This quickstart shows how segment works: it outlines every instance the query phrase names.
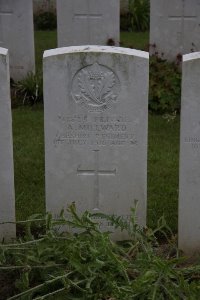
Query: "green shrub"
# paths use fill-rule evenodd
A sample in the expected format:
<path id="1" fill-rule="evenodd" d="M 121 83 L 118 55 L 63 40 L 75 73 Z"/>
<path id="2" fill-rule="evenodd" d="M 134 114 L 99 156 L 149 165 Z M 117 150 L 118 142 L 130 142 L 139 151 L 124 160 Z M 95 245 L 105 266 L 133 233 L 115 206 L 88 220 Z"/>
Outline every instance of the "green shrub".
<path id="1" fill-rule="evenodd" d="M 180 66 L 175 63 L 170 63 L 162 59 L 155 55 L 150 58 L 150 75 L 149 98 L 149 107 L 151 111 L 158 113 L 170 113 L 179 112 L 180 108 L 181 90 L 181 75 Z"/>
<path id="2" fill-rule="evenodd" d="M 124 14 L 120 16 L 120 31 L 131 31 L 130 15 L 127 13 L 128 14 Z"/>
<path id="3" fill-rule="evenodd" d="M 150 19 L 150 1 L 148 0 L 129 0 L 129 16 L 130 24 L 132 31 L 136 30 L 137 31 L 145 31 L 149 29 Z"/>
<path id="4" fill-rule="evenodd" d="M 12 92 L 12 96 L 14 94 L 16 99 L 15 99 L 18 104 L 27 104 L 32 105 L 38 102 L 43 102 L 43 79 L 42 75 L 37 74 L 30 73 L 32 72 L 28 73 L 27 77 L 11 85 L 13 90 L 14 88 L 14 92 Z"/>
<path id="5" fill-rule="evenodd" d="M 56 29 L 57 25 L 57 21 L 56 14 L 52 12 L 43 12 L 34 16 L 34 25 L 36 30 L 52 30 Z"/>

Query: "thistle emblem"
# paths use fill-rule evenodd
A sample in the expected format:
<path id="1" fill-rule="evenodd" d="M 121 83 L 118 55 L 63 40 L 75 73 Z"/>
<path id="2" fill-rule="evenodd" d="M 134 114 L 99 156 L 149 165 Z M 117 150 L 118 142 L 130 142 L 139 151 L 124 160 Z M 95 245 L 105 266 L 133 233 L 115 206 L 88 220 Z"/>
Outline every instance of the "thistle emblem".
<path id="1" fill-rule="evenodd" d="M 77 72 L 74 77 L 72 83 L 72 96 L 76 103 L 87 108 L 89 111 L 94 112 L 92 111 L 100 112 L 105 110 L 111 106 L 112 104 L 116 102 L 120 89 L 120 85 L 119 80 L 115 73 L 110 69 L 105 66 L 95 63 L 92 65 L 86 66 Z"/>

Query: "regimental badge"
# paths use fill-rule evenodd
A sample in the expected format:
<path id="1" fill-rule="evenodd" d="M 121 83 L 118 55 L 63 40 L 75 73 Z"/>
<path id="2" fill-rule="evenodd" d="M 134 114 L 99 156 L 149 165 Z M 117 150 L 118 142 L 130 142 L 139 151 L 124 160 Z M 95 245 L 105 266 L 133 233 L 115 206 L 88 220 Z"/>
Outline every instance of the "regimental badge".
<path id="1" fill-rule="evenodd" d="M 112 70 L 105 66 L 101 65 L 97 63 L 92 64 L 94 65 L 90 65 L 83 68 L 76 73 L 72 81 L 72 96 L 76 103 L 81 106 L 87 108 L 88 111 L 93 112 L 100 112 L 104 111 L 112 106 L 117 100 L 120 90 L 120 83 L 118 78 L 116 74 Z"/>

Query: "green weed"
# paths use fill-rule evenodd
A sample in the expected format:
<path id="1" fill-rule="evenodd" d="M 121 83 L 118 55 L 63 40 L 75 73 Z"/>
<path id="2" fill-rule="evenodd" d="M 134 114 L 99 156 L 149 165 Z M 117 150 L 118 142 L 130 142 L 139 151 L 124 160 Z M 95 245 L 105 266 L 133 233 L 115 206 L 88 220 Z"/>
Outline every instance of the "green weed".
<path id="1" fill-rule="evenodd" d="M 180 68 L 177 64 L 168 62 L 162 59 L 155 55 L 150 58 L 150 78 L 149 85 L 150 83 L 149 90 L 149 107 L 151 111 L 158 113 L 168 113 L 179 112 L 180 108 L 181 92 L 181 75 Z"/>
<path id="2" fill-rule="evenodd" d="M 56 13 L 52 12 L 41 12 L 41 13 L 34 15 L 34 26 L 36 30 L 55 30 L 57 27 L 57 20 Z"/>
<path id="3" fill-rule="evenodd" d="M 142 229 L 135 223 L 135 209 L 132 210 L 132 216 L 130 221 L 125 221 L 119 217 L 93 214 L 86 211 L 81 215 L 77 214 L 75 205 L 73 203 L 68 210 L 68 218 L 62 212 L 57 220 L 53 219 L 51 214 L 46 214 L 45 218 L 37 214 L 24 223 L 26 227 L 26 235 L 17 242 L 10 244 L 0 244 L 0 274 L 12 271 L 16 271 L 15 286 L 16 290 L 15 295 L 10 296 L 7 300 L 22 299 L 63 299 L 90 299 L 101 300 L 111 299 L 115 300 L 148 299 L 198 299 L 200 288 L 198 276 L 200 275 L 200 266 L 180 267 L 184 260 L 179 255 L 173 240 L 168 238 L 171 233 L 164 220 L 160 218 L 157 230 Z M 96 217 L 110 221 L 114 228 L 127 231 L 130 237 L 127 241 L 115 243 L 111 240 L 109 232 L 102 232 Z M 164 234 L 167 238 L 169 247 L 159 254 L 160 245 L 154 235 L 158 233 Z M 45 227 L 45 233 L 35 237 L 32 233 L 32 227 L 35 223 Z M 69 229 L 61 233 L 60 229 L 64 226 Z"/>
<path id="4" fill-rule="evenodd" d="M 13 87 L 15 91 L 15 96 L 17 99 L 19 103 L 32 105 L 38 102 L 43 102 L 43 78 L 42 74 L 38 74 L 28 73 L 26 77 L 23 79 L 13 84 L 12 88 Z"/>
<path id="5" fill-rule="evenodd" d="M 145 31 L 149 29 L 150 19 L 150 1 L 148 0 L 129 0 L 129 18 L 132 31 Z"/>

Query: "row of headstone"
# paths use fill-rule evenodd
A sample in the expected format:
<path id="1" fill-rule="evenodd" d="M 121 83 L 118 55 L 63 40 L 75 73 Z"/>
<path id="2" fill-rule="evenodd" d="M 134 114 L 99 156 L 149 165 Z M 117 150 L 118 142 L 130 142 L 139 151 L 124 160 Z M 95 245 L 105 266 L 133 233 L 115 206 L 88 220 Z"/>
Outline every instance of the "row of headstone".
<path id="1" fill-rule="evenodd" d="M 148 53 L 131 49 L 94 46 L 83 46 L 81 47 L 70 47 L 46 51 L 44 55 L 44 93 L 45 115 L 46 204 L 47 210 L 57 214 L 71 202 L 75 202 L 79 211 L 89 210 L 91 211 L 119 215 L 126 219 L 130 218 L 130 209 L 134 204 L 134 200 L 138 199 L 137 220 L 142 227 L 146 225 L 147 143 L 148 87 Z M 0 238 L 15 237 L 15 224 L 14 179 L 12 141 L 12 130 L 10 96 L 8 50 L 0 47 L 0 123 L 1 127 L 0 176 Z M 121 239 L 126 237 L 120 232 L 116 239 Z M 105 228 L 108 229 L 109 225 L 105 223 Z M 10 223 L 2 225 L 5 221 Z"/>
<path id="2" fill-rule="evenodd" d="M 66 46 L 87 45 L 104 45 L 108 44 L 119 45 L 119 30 L 120 26 L 119 22 L 120 8 L 120 1 L 118 0 L 57 0 L 57 14 L 58 36 L 58 47 Z M 200 42 L 199 38 L 200 32 L 200 0 L 150 0 L 150 54 L 156 54 L 166 59 L 174 61 L 181 58 L 183 54 L 200 51 Z"/>
<path id="3" fill-rule="evenodd" d="M 75 202 L 79 211 L 89 210 L 95 212 L 120 215 L 126 219 L 130 217 L 130 208 L 134 206 L 134 200 L 138 200 L 137 215 L 137 222 L 144 227 L 146 223 L 146 192 L 147 158 L 148 68 L 148 53 L 128 49 L 92 46 L 88 47 L 71 47 L 46 51 L 44 55 L 44 87 L 45 121 L 46 184 L 46 204 L 47 210 L 57 214 L 71 202 Z M 200 221 L 199 217 L 200 177 L 199 165 L 200 119 L 199 84 L 197 80 L 200 76 L 200 54 L 196 53 L 184 56 L 183 71 L 181 130 L 180 179 L 179 214 L 179 247 L 187 253 L 191 253 L 199 249 L 200 241 L 199 235 Z M 0 197 L 1 201 L 0 222 L 14 222 L 14 195 L 11 114 L 10 107 L 8 57 L 7 50 L 0 48 L 0 62 L 1 78 L 0 89 L 1 139 L 2 143 L 0 159 Z M 0 226 L 0 237 L 6 237 L 13 236 L 15 232 L 14 224 Z M 123 233 L 119 233 L 117 239 L 125 238 Z M 106 228 L 110 229 L 108 223 Z"/>
<path id="4" fill-rule="evenodd" d="M 58 47 L 68 46 L 89 45 L 105 45 L 109 44 L 115 45 L 119 45 L 120 33 L 120 0 L 67 0 L 57 0 L 57 19 L 58 41 Z"/>
<path id="5" fill-rule="evenodd" d="M 105 45 L 108 43 L 115 45 L 119 45 L 119 27 L 120 4 L 119 0 L 62 0 L 57 0 L 58 32 L 58 46 L 63 46 L 86 45 L 86 44 L 97 45 Z M 34 73 L 35 69 L 34 37 L 33 20 L 33 5 L 32 0 L 0 0 L 0 47 L 4 47 L 9 49 L 10 57 L 10 71 L 11 77 L 15 80 L 23 79 L 30 71 Z"/>
<path id="6" fill-rule="evenodd" d="M 95 45 L 119 45 L 120 11 L 120 0 L 57 0 L 58 46 Z M 195 51 L 200 50 L 200 43 L 199 39 L 200 31 L 200 0 L 171 0 L 167 1 L 163 0 L 151 0 L 150 48 L 150 53 L 159 55 L 170 60 L 174 60 L 183 54 Z M 0 0 L 0 46 L 9 49 L 10 55 L 10 69 L 11 77 L 15 80 L 19 80 L 25 77 L 27 73 L 35 71 L 34 36 L 33 23 L 33 7 L 32 0 Z"/>
<path id="7" fill-rule="evenodd" d="M 134 206 L 134 200 L 138 200 L 137 213 L 137 222 L 144 227 L 146 223 L 147 150 L 148 89 L 148 53 L 125 48 L 118 48 L 98 46 L 84 46 L 80 47 L 70 47 L 44 51 L 44 91 L 45 121 L 46 209 L 56 215 L 68 204 L 75 202 L 79 212 L 87 210 L 123 216 L 124 220 L 130 218 L 130 208 Z M 200 220 L 199 216 L 200 204 L 200 96 L 200 53 L 194 53 L 183 56 L 182 103 L 181 122 L 179 208 L 179 248 L 189 254 L 200 251 Z M 117 235 L 117 239 L 125 238 L 123 232 Z M 105 224 L 109 230 L 109 224 Z"/>
<path id="8" fill-rule="evenodd" d="M 119 28 L 120 0 L 57 0 L 58 46 L 95 45 L 104 45 L 108 44 L 119 45 Z M 150 53 L 159 55 L 170 60 L 174 60 L 183 54 L 195 51 L 200 50 L 199 36 L 200 32 L 199 20 L 200 16 L 200 0 L 171 0 L 166 2 L 165 0 L 151 0 L 150 48 Z M 10 69 L 11 77 L 15 80 L 19 80 L 25 77 L 28 72 L 34 72 L 35 68 L 34 42 L 33 19 L 33 8 L 32 0 L 0 0 L 0 46 L 8 48 L 10 52 Z"/>

